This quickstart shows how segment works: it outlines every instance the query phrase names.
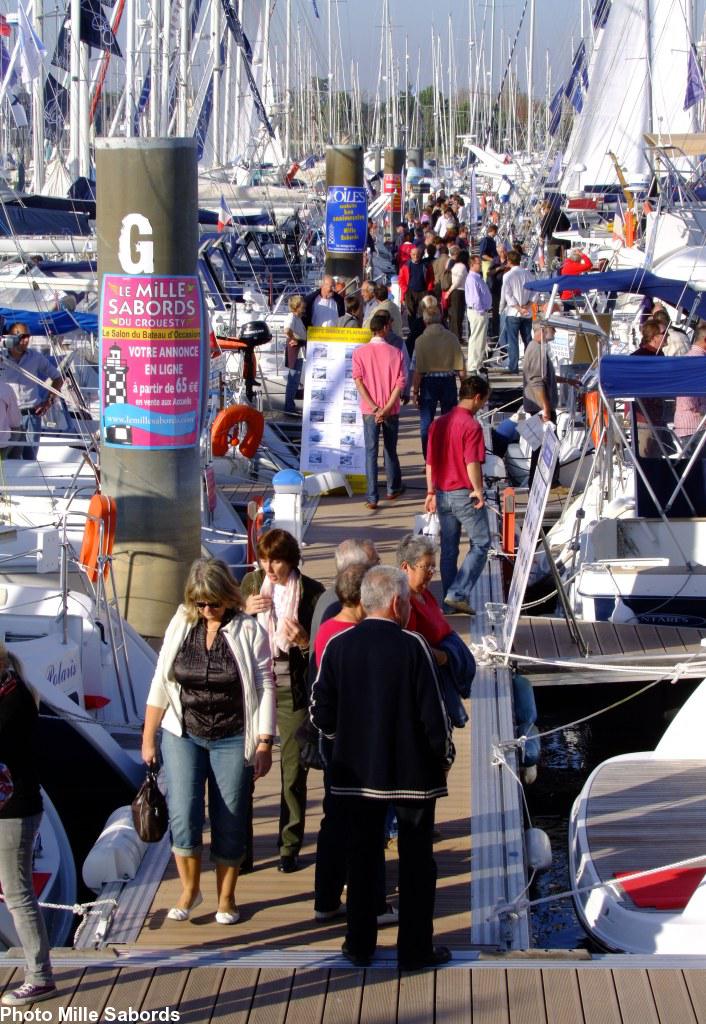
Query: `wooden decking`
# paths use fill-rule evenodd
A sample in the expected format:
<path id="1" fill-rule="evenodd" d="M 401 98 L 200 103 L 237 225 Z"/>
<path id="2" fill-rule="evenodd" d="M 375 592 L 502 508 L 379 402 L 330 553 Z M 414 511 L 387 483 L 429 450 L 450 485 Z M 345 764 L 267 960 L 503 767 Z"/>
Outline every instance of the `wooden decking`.
<path id="1" fill-rule="evenodd" d="M 64 1020 L 86 1020 L 80 1010 L 94 1010 L 102 1021 L 107 1007 L 113 1008 L 112 1020 L 128 1020 L 128 1015 L 170 1009 L 181 1024 L 452 1024 L 701 1024 L 706 1018 L 706 973 L 700 965 L 685 969 L 672 966 L 618 966 L 612 957 L 604 964 L 482 964 L 401 976 L 392 968 L 361 971 L 345 968 L 232 967 L 227 961 L 197 967 L 161 961 L 125 966 L 114 963 L 62 965 L 57 971 L 58 996 L 36 1008 L 51 1014 L 41 1019 L 56 1022 L 62 1009 Z M 0 967 L 0 991 L 21 981 L 21 971 Z"/>
<path id="2" fill-rule="evenodd" d="M 621 759 L 602 766 L 592 782 L 586 810 L 587 833 L 592 862 L 603 881 L 613 879 L 616 873 L 649 870 L 706 853 L 706 761 L 635 758 Z"/>
<path id="3" fill-rule="evenodd" d="M 664 626 L 617 624 L 606 622 L 579 622 L 579 630 L 588 649 L 588 661 L 618 666 L 622 671 L 597 672 L 582 658 L 563 618 L 522 617 L 519 621 L 512 649 L 515 655 L 574 662 L 571 668 L 532 664 L 519 661 L 519 669 L 531 678 L 533 685 L 554 685 L 568 683 L 567 673 L 572 684 L 644 681 L 665 673 L 668 678 L 677 665 L 683 665 L 682 677 L 701 678 L 705 675 L 706 649 L 699 643 L 706 634 L 706 629 Z M 636 670 L 630 673 L 624 670 L 631 664 Z"/>

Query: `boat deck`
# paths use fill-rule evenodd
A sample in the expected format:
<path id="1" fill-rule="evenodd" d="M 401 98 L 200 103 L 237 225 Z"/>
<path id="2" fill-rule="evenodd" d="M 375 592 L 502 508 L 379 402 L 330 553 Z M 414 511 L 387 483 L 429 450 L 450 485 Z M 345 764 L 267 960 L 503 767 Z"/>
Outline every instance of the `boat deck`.
<path id="1" fill-rule="evenodd" d="M 564 619 L 530 616 L 520 618 L 511 651 L 519 656 L 572 662 L 571 667 L 519 662 L 520 671 L 528 676 L 535 686 L 544 685 L 586 684 L 647 681 L 662 674 L 668 679 L 679 665 L 682 678 L 701 678 L 705 675 L 706 649 L 701 644 L 701 638 L 706 636 L 704 628 L 619 624 L 604 622 L 579 622 L 578 628 L 588 649 L 588 660 L 610 666 L 614 665 L 619 671 L 594 671 L 580 654 Z"/>
<path id="2" fill-rule="evenodd" d="M 587 836 L 592 862 L 603 881 L 614 878 L 616 874 L 652 869 L 706 853 L 706 760 L 647 759 L 637 756 L 633 759 L 622 759 L 602 765 L 592 783 L 586 808 Z"/>

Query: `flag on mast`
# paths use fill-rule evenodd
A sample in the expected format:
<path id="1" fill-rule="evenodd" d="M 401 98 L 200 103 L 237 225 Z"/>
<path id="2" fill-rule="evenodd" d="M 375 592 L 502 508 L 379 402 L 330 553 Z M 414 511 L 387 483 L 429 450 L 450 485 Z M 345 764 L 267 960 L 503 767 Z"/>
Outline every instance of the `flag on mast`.
<path id="1" fill-rule="evenodd" d="M 221 193 L 219 211 L 218 216 L 217 229 L 219 233 L 223 231 L 226 226 L 233 226 L 233 216 L 223 195 Z"/>
<path id="2" fill-rule="evenodd" d="M 21 0 L 18 0 L 18 20 L 20 51 L 21 77 L 23 84 L 28 85 L 42 74 L 43 61 L 47 54 L 43 42 L 34 30 Z"/>
<path id="3" fill-rule="evenodd" d="M 11 33 L 11 29 L 4 14 L 0 14 L 0 37 L 10 37 Z"/>
<path id="4" fill-rule="evenodd" d="M 704 76 L 698 61 L 694 45 L 692 44 L 689 51 L 688 61 L 686 90 L 683 108 L 685 112 L 706 96 L 706 85 L 704 81 Z"/>

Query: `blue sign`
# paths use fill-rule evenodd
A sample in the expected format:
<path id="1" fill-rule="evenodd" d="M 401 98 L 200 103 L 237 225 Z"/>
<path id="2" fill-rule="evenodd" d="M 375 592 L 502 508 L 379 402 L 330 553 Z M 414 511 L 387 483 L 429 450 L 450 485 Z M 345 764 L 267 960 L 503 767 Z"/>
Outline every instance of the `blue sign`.
<path id="1" fill-rule="evenodd" d="M 365 187 L 343 186 L 330 186 L 328 189 L 326 211 L 326 248 L 328 253 L 361 254 L 365 251 L 367 236 L 367 196 Z"/>

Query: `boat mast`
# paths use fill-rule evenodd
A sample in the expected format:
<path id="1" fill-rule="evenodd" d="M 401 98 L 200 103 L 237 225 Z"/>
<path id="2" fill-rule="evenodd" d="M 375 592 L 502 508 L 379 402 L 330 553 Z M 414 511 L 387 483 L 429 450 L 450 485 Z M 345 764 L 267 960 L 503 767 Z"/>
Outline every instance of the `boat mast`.
<path id="1" fill-rule="evenodd" d="M 160 133 L 159 116 L 160 118 L 159 75 L 159 59 L 160 7 L 159 0 L 152 0 L 151 7 L 150 69 L 150 135 L 154 138 L 158 137 Z M 71 0 L 73 4 L 77 0 Z"/>
<path id="2" fill-rule="evenodd" d="M 241 125 L 241 88 L 242 54 L 241 46 L 237 46 L 235 56 L 234 94 L 233 101 L 233 117 L 234 131 L 231 151 L 235 159 L 239 158 L 242 152 Z M 244 0 L 236 0 L 236 12 L 241 25 L 244 26 Z"/>
<path id="3" fill-rule="evenodd" d="M 162 0 L 161 63 L 161 73 L 159 83 L 159 95 L 160 113 L 159 118 L 160 134 L 168 135 L 169 121 L 169 95 L 171 24 L 172 0 Z"/>
<path id="4" fill-rule="evenodd" d="M 69 135 L 69 154 L 68 169 L 71 177 L 74 181 L 79 173 L 79 143 L 80 122 L 79 103 L 80 53 L 80 30 L 81 8 L 80 0 L 71 0 L 70 11 L 70 90 L 69 94 L 70 108 Z"/>
<path id="5" fill-rule="evenodd" d="M 332 57 L 332 0 L 328 0 L 327 37 L 327 69 L 328 97 L 328 133 L 329 143 L 333 144 L 334 137 L 333 130 L 333 104 L 332 100 L 333 86 Z"/>
<path id="6" fill-rule="evenodd" d="M 492 142 L 491 137 L 492 125 L 491 121 L 492 113 L 492 103 L 494 72 L 495 31 L 495 0 L 492 0 L 491 7 L 491 24 L 490 47 L 489 61 L 488 84 L 488 107 L 487 130 L 487 139 Z"/>
<path id="7" fill-rule="evenodd" d="M 211 42 L 213 58 L 212 87 L 212 104 L 210 121 L 212 145 L 212 156 L 211 167 L 222 166 L 221 96 L 222 67 L 221 62 L 221 38 L 222 34 L 221 19 L 221 4 L 214 1 L 211 5 Z M 165 0 L 168 4 L 169 0 Z"/>
<path id="8" fill-rule="evenodd" d="M 285 54 L 285 82 L 284 86 L 285 108 L 285 160 L 289 166 L 291 160 L 291 70 L 290 61 L 291 39 L 291 0 L 287 0 L 286 7 L 286 31 Z"/>
<path id="9" fill-rule="evenodd" d="M 527 83 L 527 152 L 531 155 L 533 148 L 533 83 L 535 27 L 535 0 L 531 0 L 530 7 L 529 38 L 529 49 Z"/>
<path id="10" fill-rule="evenodd" d="M 33 146 L 33 190 L 36 194 L 41 192 L 44 186 L 45 165 L 44 158 L 44 75 L 40 74 L 32 83 L 32 124 Z M 42 22 L 43 18 L 43 0 L 35 0 L 33 15 L 34 21 L 42 38 L 44 34 Z"/>
<path id="11" fill-rule="evenodd" d="M 126 53 L 125 60 L 126 66 L 125 95 L 125 111 L 124 124 L 126 137 L 132 137 L 135 133 L 135 127 L 134 123 L 136 110 L 135 91 L 135 52 L 136 30 L 136 0 L 127 0 L 126 29 Z"/>

